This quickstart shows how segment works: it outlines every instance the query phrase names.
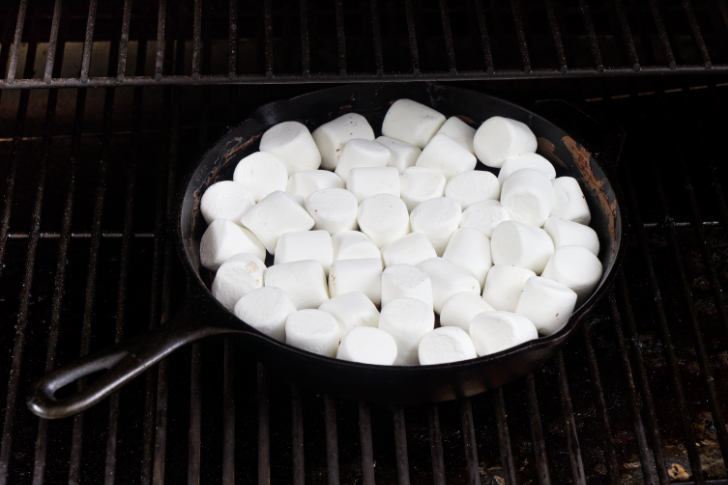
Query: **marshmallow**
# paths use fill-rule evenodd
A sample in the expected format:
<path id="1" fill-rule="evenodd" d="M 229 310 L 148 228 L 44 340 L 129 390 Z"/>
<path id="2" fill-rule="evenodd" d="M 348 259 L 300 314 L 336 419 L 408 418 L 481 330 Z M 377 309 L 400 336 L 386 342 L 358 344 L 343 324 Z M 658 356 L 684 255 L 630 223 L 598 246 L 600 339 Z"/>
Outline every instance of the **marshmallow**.
<path id="1" fill-rule="evenodd" d="M 430 331 L 421 338 L 418 347 L 418 358 L 420 365 L 434 365 L 460 361 L 476 358 L 477 356 L 474 346 L 467 332 L 457 327 L 440 327 Z"/>
<path id="2" fill-rule="evenodd" d="M 353 329 L 345 335 L 341 341 L 337 354 L 337 359 L 368 364 L 381 365 L 393 365 L 397 356 L 397 345 L 393 337 L 388 333 L 378 328 L 363 327 Z"/>
<path id="3" fill-rule="evenodd" d="M 537 139 L 533 133 L 527 125 L 519 121 L 498 116 L 493 116 L 482 123 L 475 133 L 473 143 L 475 153 L 480 161 L 489 167 L 501 167 L 506 159 L 524 153 L 534 153 L 537 148 Z"/>
<path id="4" fill-rule="evenodd" d="M 446 135 L 442 134 L 436 134 L 424 148 L 417 160 L 416 166 L 439 170 L 448 178 L 465 171 L 472 170 L 475 168 L 477 161 L 474 155 L 465 147 Z"/>
<path id="5" fill-rule="evenodd" d="M 296 121 L 285 121 L 271 127 L 263 133 L 259 147 L 260 151 L 270 153 L 278 157 L 286 167 L 289 175 L 301 170 L 313 170 L 318 169 L 321 163 L 321 156 L 314 140 L 306 126 Z"/>
<path id="6" fill-rule="evenodd" d="M 440 325 L 445 326 L 453 326 L 461 328 L 463 330 L 468 331 L 472 320 L 475 316 L 481 313 L 496 310 L 478 294 L 474 294 L 469 292 L 462 292 L 454 295 L 447 300 L 443 306 L 440 315 Z"/>
<path id="7" fill-rule="evenodd" d="M 476 229 L 491 238 L 494 229 L 502 222 L 510 220 L 510 216 L 507 210 L 501 206 L 500 202 L 496 200 L 485 200 L 479 202 L 473 203 L 464 210 L 460 225 L 464 228 L 468 227 Z"/>
<path id="8" fill-rule="evenodd" d="M 483 282 L 484 283 L 486 275 L 492 264 L 491 257 L 490 240 L 483 233 L 473 228 L 467 227 L 456 230 L 451 237 L 442 256 L 444 260 L 454 264 L 469 273 L 477 279 L 482 287 Z"/>
<path id="9" fill-rule="evenodd" d="M 359 207 L 357 219 L 360 229 L 380 248 L 406 235 L 409 231 L 409 217 L 406 205 L 401 199 L 389 194 L 378 194 L 362 201 Z"/>
<path id="10" fill-rule="evenodd" d="M 449 179 L 445 188 L 445 195 L 450 198 L 456 201 L 464 208 L 475 203 L 483 200 L 498 199 L 500 192 L 500 185 L 498 179 L 493 173 L 482 170 L 469 170 L 456 175 Z"/>
<path id="11" fill-rule="evenodd" d="M 273 255 L 279 236 L 287 232 L 310 230 L 314 225 L 314 221 L 311 217 L 296 201 L 291 195 L 277 190 L 267 196 L 243 215 L 241 222 L 245 227 L 255 234 L 269 252 Z"/>
<path id="12" fill-rule="evenodd" d="M 379 313 L 375 305 L 362 292 L 352 292 L 339 295 L 325 302 L 318 308 L 332 315 L 340 324 L 342 336 L 352 329 L 359 326 L 377 327 L 379 319 Z"/>
<path id="13" fill-rule="evenodd" d="M 388 165 L 389 166 L 397 168 L 400 173 L 404 171 L 407 168 L 414 165 L 421 152 L 420 148 L 410 144 L 384 136 L 379 136 L 375 140 L 389 149 L 392 153 Z"/>
<path id="14" fill-rule="evenodd" d="M 554 243 L 555 248 L 566 246 L 581 246 L 587 249 L 595 255 L 599 255 L 600 245 L 598 236 L 595 230 L 588 226 L 571 221 L 552 216 L 547 219 L 543 227 L 552 239 Z"/>
<path id="15" fill-rule="evenodd" d="M 440 128 L 437 134 L 442 134 L 447 136 L 455 141 L 472 153 L 473 151 L 473 140 L 475 132 L 475 129 L 456 116 L 452 116 L 446 120 L 444 124 Z"/>
<path id="16" fill-rule="evenodd" d="M 218 269 L 213 280 L 211 287 L 211 291 L 214 297 L 227 309 L 232 311 L 237 301 L 251 291 L 263 286 L 263 274 L 266 268 L 264 263 L 257 256 L 247 253 L 239 253 L 225 261 Z"/>
<path id="17" fill-rule="evenodd" d="M 435 250 L 427 237 L 421 233 L 411 233 L 389 244 L 382 249 L 382 255 L 385 266 L 390 266 L 398 264 L 403 264 L 416 265 L 425 260 L 437 256 Z"/>
<path id="18" fill-rule="evenodd" d="M 431 279 L 428 275 L 415 266 L 402 264 L 388 267 L 383 272 L 381 278 L 381 303 L 383 307 L 390 302 L 400 298 L 413 298 L 422 301 L 432 308 L 433 302 L 433 296 Z"/>
<path id="19" fill-rule="evenodd" d="M 322 162 L 322 167 L 331 170 L 336 168 L 343 145 L 350 140 L 355 138 L 369 140 L 374 140 L 374 133 L 369 123 L 365 117 L 356 113 L 347 113 L 321 125 L 313 131 L 312 135 L 321 154 Z"/>
<path id="20" fill-rule="evenodd" d="M 381 258 L 375 259 L 366 259 L 338 260 L 333 263 L 330 269 L 328 281 L 331 297 L 353 292 L 360 292 L 367 296 L 375 305 L 379 305 L 381 298 L 381 279 L 382 267 Z"/>
<path id="21" fill-rule="evenodd" d="M 264 287 L 252 291 L 241 298 L 234 306 L 234 312 L 237 317 L 262 333 L 280 341 L 284 340 L 285 321 L 288 315 L 296 311 L 295 305 L 284 291 L 279 288 L 271 287 Z"/>
<path id="22" fill-rule="evenodd" d="M 333 248 L 334 260 L 363 259 L 381 259 L 381 254 L 379 249 L 366 234 L 358 231 L 344 231 L 333 237 Z"/>
<path id="23" fill-rule="evenodd" d="M 445 121 L 445 116 L 428 106 L 409 99 L 397 99 L 390 107 L 385 115 L 382 125 L 382 134 L 387 136 L 422 148 L 428 143 Z"/>
<path id="24" fill-rule="evenodd" d="M 450 237 L 458 227 L 462 217 L 462 213 L 459 204 L 453 200 L 446 197 L 440 197 L 425 201 L 416 206 L 410 216 L 410 223 L 413 232 L 419 232 L 424 234 L 429 239 L 438 255 L 442 254 Z"/>
<path id="25" fill-rule="evenodd" d="M 420 340 L 426 333 L 434 328 L 434 315 L 431 308 L 425 303 L 417 299 L 401 298 L 390 302 L 382 308 L 378 328 L 392 335 L 397 345 L 397 355 L 395 365 L 416 365 L 418 361 L 417 348 Z"/>
<path id="26" fill-rule="evenodd" d="M 383 145 L 372 140 L 356 139 L 352 139 L 343 146 L 335 172 L 347 182 L 349 174 L 352 168 L 373 167 L 385 167 L 389 162 L 392 155 L 391 151 Z"/>
<path id="27" fill-rule="evenodd" d="M 497 310 L 504 311 L 515 312 L 520 297 L 525 283 L 531 278 L 535 276 L 534 272 L 528 269 L 514 266 L 496 264 L 490 269 L 485 282 L 482 296 L 485 301 Z"/>
<path id="28" fill-rule="evenodd" d="M 476 294 L 480 294 L 480 286 L 477 280 L 467 272 L 449 262 L 439 258 L 431 258 L 420 263 L 416 266 L 429 276 L 430 276 L 433 293 L 433 305 L 436 312 L 440 313 L 445 302 L 454 295 L 461 292 L 468 292 Z"/>
<path id="29" fill-rule="evenodd" d="M 399 173 L 397 169 L 393 167 L 366 167 L 364 168 L 355 168 L 350 171 L 346 187 L 350 191 L 354 194 L 359 201 L 374 195 L 384 193 L 399 197 L 400 193 L 400 186 Z"/>
<path id="30" fill-rule="evenodd" d="M 213 221 L 219 219 L 229 220 L 237 222 L 246 211 L 255 204 L 254 196 L 247 191 L 244 186 L 233 181 L 222 181 L 211 185 L 206 189 L 200 200 L 200 211 L 205 221 L 209 224 Z"/>
<path id="31" fill-rule="evenodd" d="M 516 172 L 523 169 L 531 169 L 539 171 L 552 182 L 556 177 L 555 169 L 552 163 L 542 156 L 536 153 L 524 153 L 505 159 L 497 177 L 501 184 L 511 175 Z"/>
<path id="32" fill-rule="evenodd" d="M 328 313 L 313 309 L 304 309 L 292 313 L 287 317 L 285 327 L 286 343 L 292 346 L 317 354 L 332 357 L 336 355 L 340 338 L 340 330 L 338 322 Z"/>
<path id="33" fill-rule="evenodd" d="M 581 301 L 588 296 L 600 280 L 603 269 L 599 259 L 587 249 L 579 246 L 563 246 L 556 250 L 543 271 L 543 277 L 554 280 L 570 288 L 576 292 Z"/>
<path id="34" fill-rule="evenodd" d="M 334 235 L 344 231 L 353 230 L 356 226 L 356 220 L 358 205 L 356 198 L 352 193 L 342 188 L 326 188 L 314 192 L 308 196 L 305 202 L 306 209 L 313 218 L 317 229 L 323 229 Z"/>
<path id="35" fill-rule="evenodd" d="M 591 214 L 587 202 L 579 184 L 575 178 L 566 176 L 556 178 L 553 182 L 553 207 L 551 213 L 552 215 L 583 224 L 589 224 L 591 220 Z"/>
<path id="36" fill-rule="evenodd" d="M 538 274 L 542 272 L 554 251 L 553 242 L 546 232 L 542 229 L 515 221 L 506 221 L 496 226 L 491 239 L 491 249 L 492 261 L 496 264 L 503 264 L 527 268 Z"/>
<path id="37" fill-rule="evenodd" d="M 541 335 L 550 335 L 557 332 L 566 324 L 574 310 L 577 298 L 577 294 L 573 290 L 558 282 L 541 277 L 532 277 L 526 283 L 516 308 L 516 313 L 525 316 L 535 325 Z"/>
<path id="38" fill-rule="evenodd" d="M 523 169 L 514 173 L 506 179 L 502 186 L 500 200 L 503 207 L 507 209 L 512 219 L 539 227 L 543 225 L 551 212 L 553 200 L 551 183 L 547 177 L 537 170 L 531 169 Z"/>
<path id="39" fill-rule="evenodd" d="M 244 186 L 246 190 L 252 194 L 256 202 L 262 199 L 269 194 L 275 191 L 285 191 L 287 186 L 288 174 L 286 167 L 280 159 L 271 153 L 263 152 L 256 152 L 243 158 L 237 165 L 234 171 L 233 180 Z"/>
<path id="40" fill-rule="evenodd" d="M 310 170 L 306 171 L 300 171 L 295 173 L 290 176 L 287 183 L 286 192 L 296 196 L 306 198 L 312 193 L 325 188 L 344 188 L 344 181 L 336 174 L 327 170 Z"/>
<path id="41" fill-rule="evenodd" d="M 474 317 L 469 333 L 478 355 L 483 356 L 499 352 L 537 338 L 538 333 L 533 323 L 525 317 L 511 312 L 495 311 L 480 314 Z"/>
<path id="42" fill-rule="evenodd" d="M 268 267 L 264 274 L 264 286 L 269 287 L 278 287 L 285 291 L 291 299 L 297 309 L 310 308 L 317 308 L 329 298 L 323 266 L 317 261 L 306 260 L 279 264 Z"/>
<path id="43" fill-rule="evenodd" d="M 400 194 L 402 199 L 406 204 L 409 211 L 413 210 L 420 203 L 430 199 L 442 196 L 446 182 L 445 176 L 438 170 L 421 167 L 411 167 L 404 170 L 400 178 Z"/>
<path id="44" fill-rule="evenodd" d="M 286 263 L 296 261 L 311 260 L 318 261 L 327 273 L 333 260 L 333 251 L 331 235 L 327 231 L 319 230 L 314 231 L 291 232 L 281 235 L 277 242 L 274 259 L 274 264 Z"/>
<path id="45" fill-rule="evenodd" d="M 258 239 L 249 231 L 228 220 L 219 219 L 212 222 L 203 233 L 200 243 L 200 262 L 203 267 L 215 271 L 227 259 L 239 253 L 250 253 L 262 260 L 266 259 L 265 249 Z"/>

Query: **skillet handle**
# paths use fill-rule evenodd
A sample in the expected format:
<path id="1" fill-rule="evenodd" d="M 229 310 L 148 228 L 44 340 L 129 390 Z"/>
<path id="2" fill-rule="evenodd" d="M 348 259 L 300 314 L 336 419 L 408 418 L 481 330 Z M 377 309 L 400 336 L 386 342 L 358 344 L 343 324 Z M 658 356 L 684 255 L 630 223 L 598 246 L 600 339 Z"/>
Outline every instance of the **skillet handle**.
<path id="1" fill-rule="evenodd" d="M 200 325 L 201 315 L 192 309 L 193 304 L 186 304 L 168 323 L 149 332 L 137 340 L 85 358 L 62 368 L 52 371 L 36 384 L 33 394 L 28 401 L 28 406 L 32 412 L 42 418 L 53 419 L 67 417 L 81 412 L 94 405 L 151 367 L 178 348 L 192 342 L 209 336 L 230 333 L 248 333 L 241 329 Z M 83 386 L 79 386 L 66 397 L 56 397 L 56 391 L 99 371 L 106 371 Z"/>

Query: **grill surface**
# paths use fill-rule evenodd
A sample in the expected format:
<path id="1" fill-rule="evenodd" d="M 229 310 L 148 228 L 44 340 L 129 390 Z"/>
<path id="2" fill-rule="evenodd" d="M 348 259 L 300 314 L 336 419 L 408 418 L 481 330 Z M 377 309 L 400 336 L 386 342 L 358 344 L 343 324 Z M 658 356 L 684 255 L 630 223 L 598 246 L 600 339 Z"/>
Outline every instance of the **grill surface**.
<path id="1" fill-rule="evenodd" d="M 726 2 L 623 2 L 564 5 L 558 2 L 402 2 L 333 2 L 329 9 L 300 2 L 194 3 L 173 10 L 165 3 L 24 1 L 0 5 L 0 66 L 4 66 L 2 87 L 45 88 L 0 90 L 0 337 L 1 403 L 0 483 L 269 483 L 580 483 L 667 482 L 728 483 L 728 301 L 728 212 L 723 127 L 713 121 L 728 109 L 727 77 L 706 75 L 726 70 Z M 181 351 L 101 405 L 71 420 L 38 421 L 23 405 L 34 380 L 50 369 L 164 323 L 184 299 L 185 287 L 167 224 L 182 177 L 217 136 L 260 104 L 313 89 L 300 83 L 343 80 L 460 79 L 494 80 L 459 84 L 505 97 L 548 116 L 603 152 L 605 161 L 622 152 L 615 176 L 627 222 L 626 257 L 614 289 L 586 325 L 544 369 L 492 393 L 459 402 L 408 408 L 379 407 L 312 394 L 273 376 L 235 348 L 234 340 L 214 339 Z M 578 103 L 601 122 L 586 121 L 561 102 L 536 102 L 555 97 Z M 623 126 L 626 143 L 613 134 L 612 126 Z"/>

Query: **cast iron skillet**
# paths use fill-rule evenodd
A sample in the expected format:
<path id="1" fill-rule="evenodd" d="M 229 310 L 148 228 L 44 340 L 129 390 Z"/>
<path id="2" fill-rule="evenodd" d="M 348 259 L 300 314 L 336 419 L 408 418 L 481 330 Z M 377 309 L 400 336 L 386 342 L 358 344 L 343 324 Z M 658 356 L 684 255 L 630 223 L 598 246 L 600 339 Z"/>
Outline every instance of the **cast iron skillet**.
<path id="1" fill-rule="evenodd" d="M 273 371 L 306 386 L 340 396 L 365 400 L 405 403 L 444 401 L 477 394 L 502 385 L 531 371 L 544 362 L 574 330 L 604 292 L 617 262 L 622 234 L 620 212 L 613 188 L 602 169 L 585 148 L 563 131 L 538 115 L 506 101 L 466 89 L 428 84 L 404 85 L 384 85 L 368 84 L 330 88 L 262 106 L 249 118 L 223 136 L 203 157 L 189 179 L 179 205 L 176 239 L 181 258 L 192 282 L 187 301 L 167 324 L 143 336 L 138 341 L 119 345 L 104 353 L 89 357 L 50 373 L 38 383 L 28 405 L 36 415 L 46 418 L 61 418 L 83 411 L 101 400 L 181 346 L 212 335 L 237 334 L 236 344 L 262 361 Z M 300 120 L 311 129 L 346 112 L 354 111 L 365 115 L 378 132 L 385 112 L 392 101 L 403 97 L 412 98 L 431 106 L 447 115 L 458 115 L 475 126 L 491 115 L 503 115 L 527 123 L 538 137 L 539 152 L 555 164 L 558 175 L 572 175 L 580 181 L 592 213 L 592 225 L 599 234 L 604 273 L 595 292 L 581 304 L 565 327 L 554 335 L 538 339 L 490 356 L 445 365 L 404 367 L 382 367 L 335 360 L 287 346 L 263 335 L 242 322 L 216 302 L 207 287 L 212 275 L 199 266 L 199 241 L 205 226 L 199 212 L 200 196 L 209 185 L 219 180 L 232 178 L 234 167 L 243 156 L 257 150 L 261 134 L 273 124 L 288 120 Z M 105 371 L 63 398 L 54 395 L 60 388 L 98 371 Z"/>

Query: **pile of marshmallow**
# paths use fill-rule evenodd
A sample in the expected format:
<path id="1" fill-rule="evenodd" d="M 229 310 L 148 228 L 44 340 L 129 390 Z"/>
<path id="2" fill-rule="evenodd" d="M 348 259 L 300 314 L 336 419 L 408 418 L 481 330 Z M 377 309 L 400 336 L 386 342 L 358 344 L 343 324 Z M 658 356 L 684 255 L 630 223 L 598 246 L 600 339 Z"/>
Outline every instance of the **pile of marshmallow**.
<path id="1" fill-rule="evenodd" d="M 590 211 L 578 182 L 570 176 L 557 177 L 552 163 L 536 153 L 537 139 L 525 123 L 498 116 L 489 118 L 476 130 L 457 117 L 446 117 L 430 107 L 408 99 L 398 99 L 388 109 L 378 138 L 366 118 L 356 113 L 345 114 L 316 128 L 312 134 L 304 124 L 290 120 L 273 126 L 262 135 L 259 151 L 245 157 L 236 166 L 232 180 L 213 183 L 201 197 L 200 210 L 208 225 L 200 244 L 201 265 L 216 272 L 210 289 L 215 298 L 241 320 L 273 338 L 314 353 L 355 362 L 383 365 L 441 364 L 488 355 L 555 332 L 565 325 L 577 304 L 589 295 L 600 279 L 599 238 L 589 225 Z M 500 171 L 475 170 L 478 161 Z"/>

